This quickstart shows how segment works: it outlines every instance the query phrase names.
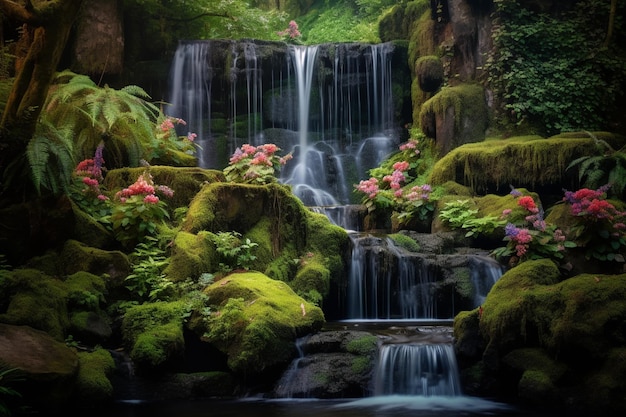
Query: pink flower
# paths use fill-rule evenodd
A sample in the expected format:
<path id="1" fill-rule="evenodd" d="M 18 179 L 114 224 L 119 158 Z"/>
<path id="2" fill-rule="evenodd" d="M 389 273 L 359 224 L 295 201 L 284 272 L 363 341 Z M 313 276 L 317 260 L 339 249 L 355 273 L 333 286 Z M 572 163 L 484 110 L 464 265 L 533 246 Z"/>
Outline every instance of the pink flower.
<path id="1" fill-rule="evenodd" d="M 271 144 L 265 144 L 259 147 L 260 149 L 257 148 L 257 150 L 265 152 L 269 156 L 270 156 L 279 150 L 280 150 L 277 145 L 273 144 L 269 143 Z"/>
<path id="2" fill-rule="evenodd" d="M 502 212 L 501 217 L 503 218 L 508 216 L 513 211 L 510 209 L 504 209 Z"/>
<path id="3" fill-rule="evenodd" d="M 157 188 L 157 191 L 160 192 L 164 196 L 170 198 L 173 196 L 174 192 L 172 189 L 167 186 L 163 185 L 159 185 Z"/>
<path id="4" fill-rule="evenodd" d="M 99 183 L 98 184 L 98 180 L 88 177 L 83 177 L 82 182 L 86 185 L 92 187 L 97 187 Z"/>
<path id="5" fill-rule="evenodd" d="M 171 119 L 170 118 L 166 118 L 159 126 L 160 130 L 164 132 L 167 132 L 175 127 Z"/>
<path id="6" fill-rule="evenodd" d="M 108 197 L 102 194 L 99 194 L 97 197 L 99 200 L 104 201 L 108 200 Z"/>
<path id="7" fill-rule="evenodd" d="M 514 239 L 516 241 L 522 244 L 526 244 L 532 241 L 532 235 L 530 234 L 528 229 L 518 229 L 518 232 Z"/>
<path id="8" fill-rule="evenodd" d="M 195 133 L 189 132 L 187 135 L 187 139 L 191 142 L 192 142 L 197 138 L 197 134 Z"/>
<path id="9" fill-rule="evenodd" d="M 241 146 L 241 150 L 245 155 L 245 157 L 247 157 L 255 154 L 257 150 L 257 148 L 249 144 L 245 144 Z"/>
<path id="10" fill-rule="evenodd" d="M 409 162 L 405 161 L 400 161 L 402 162 L 397 162 L 393 164 L 393 169 L 396 170 L 400 171 L 404 171 L 408 170 L 410 166 Z"/>
<path id="11" fill-rule="evenodd" d="M 402 197 L 403 193 L 403 190 L 402 189 L 398 189 L 394 192 L 394 196 L 398 198 Z"/>
<path id="12" fill-rule="evenodd" d="M 144 197 L 143 202 L 147 204 L 156 204 L 159 202 L 159 198 L 155 195 L 153 194 L 149 194 Z"/>
<path id="13" fill-rule="evenodd" d="M 288 154 L 280 158 L 279 161 L 280 165 L 285 165 L 288 161 L 292 159 L 293 157 L 292 153 L 288 153 Z"/>
<path id="14" fill-rule="evenodd" d="M 266 165 L 271 167 L 273 165 L 267 154 L 262 152 L 259 152 L 254 155 L 254 157 L 250 162 L 251 165 Z"/>

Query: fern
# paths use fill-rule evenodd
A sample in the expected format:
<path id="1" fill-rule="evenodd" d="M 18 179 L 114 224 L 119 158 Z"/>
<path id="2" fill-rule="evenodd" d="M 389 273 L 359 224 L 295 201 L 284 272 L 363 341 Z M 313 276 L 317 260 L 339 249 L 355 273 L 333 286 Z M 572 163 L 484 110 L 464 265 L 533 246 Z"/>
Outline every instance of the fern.
<path id="1" fill-rule="evenodd" d="M 609 193 L 615 197 L 619 198 L 624 197 L 626 189 L 626 154 L 623 148 L 616 150 L 611 147 L 606 141 L 599 139 L 591 132 L 586 132 L 595 142 L 597 154 L 593 155 L 587 155 L 576 159 L 568 165 L 567 170 L 577 168 L 578 172 L 578 178 L 581 185 L 588 188 L 596 189 L 605 184 L 612 184 Z"/>
<path id="2" fill-rule="evenodd" d="M 51 89 L 41 117 L 54 126 L 69 126 L 74 132 L 78 132 L 75 156 L 77 160 L 91 157 L 101 140 L 105 142 L 105 158 L 110 168 L 125 166 L 138 166 L 140 159 L 148 159 L 154 136 L 155 124 L 161 114 L 159 108 L 148 101 L 150 97 L 142 88 L 133 85 L 117 90 L 107 86 L 100 88 L 87 76 L 75 74 L 69 71 L 63 71 L 55 77 L 56 84 Z"/>
<path id="3" fill-rule="evenodd" d="M 69 127 L 58 129 L 54 126 L 44 121 L 39 124 L 35 135 L 29 142 L 27 146 L 26 153 L 27 158 L 30 165 L 33 184 L 37 192 L 41 193 L 43 189 L 50 191 L 54 194 L 58 194 L 62 191 L 67 192 L 68 188 L 76 161 L 73 156 L 73 150 L 72 133 Z"/>

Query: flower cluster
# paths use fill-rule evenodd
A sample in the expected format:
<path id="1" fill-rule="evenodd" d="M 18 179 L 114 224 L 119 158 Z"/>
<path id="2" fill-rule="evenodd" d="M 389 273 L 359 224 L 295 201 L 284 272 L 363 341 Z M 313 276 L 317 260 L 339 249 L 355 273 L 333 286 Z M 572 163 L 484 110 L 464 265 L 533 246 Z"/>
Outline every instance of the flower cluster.
<path id="1" fill-rule="evenodd" d="M 159 198 L 155 193 L 159 192 L 164 196 L 169 198 L 173 196 L 173 190 L 164 185 L 155 185 L 148 171 L 144 171 L 144 173 L 131 185 L 115 194 L 115 200 L 125 203 L 130 198 L 134 196 L 139 196 L 143 197 L 143 202 L 149 204 L 155 204 L 159 202 Z"/>
<path id="2" fill-rule="evenodd" d="M 173 190 L 166 186 L 154 184 L 151 174 L 146 170 L 137 179 L 133 184 L 116 193 L 114 201 L 118 203 L 113 205 L 110 218 L 116 237 L 120 242 L 133 245 L 141 241 L 146 235 L 155 235 L 158 223 L 169 217 L 165 203 L 155 194 L 159 193 L 162 197 L 173 197 Z"/>
<path id="3" fill-rule="evenodd" d="M 287 37 L 292 40 L 294 40 L 300 37 L 301 36 L 301 32 L 299 30 L 298 24 L 293 20 L 291 20 L 288 25 L 288 28 L 282 31 L 277 32 L 278 36 L 283 37 Z"/>
<path id="4" fill-rule="evenodd" d="M 603 261 L 611 261 L 624 262 L 626 257 L 626 212 L 618 210 L 612 203 L 606 200 L 607 192 L 611 185 L 606 185 L 594 190 L 584 188 L 574 192 L 565 191 L 563 201 L 569 204 L 571 214 L 577 218 L 577 225 L 571 229 L 573 237 L 580 245 L 587 248 L 587 257 Z"/>
<path id="5" fill-rule="evenodd" d="M 419 140 L 411 139 L 399 146 L 400 152 L 393 157 L 384 162 L 381 166 L 370 171 L 372 176 L 368 179 L 362 180 L 355 186 L 355 190 L 365 194 L 363 202 L 370 213 L 378 209 L 389 208 L 393 210 L 397 219 L 402 223 L 407 223 L 412 219 L 417 217 L 421 221 L 426 220 L 434 210 L 434 206 L 431 196 L 431 187 L 427 184 L 415 185 L 414 177 L 421 153 L 418 148 Z"/>
<path id="6" fill-rule="evenodd" d="M 510 257 L 513 264 L 530 259 L 546 258 L 563 259 L 566 247 L 574 247 L 575 243 L 567 241 L 563 232 L 554 225 L 548 224 L 544 219 L 544 213 L 531 196 L 523 196 L 520 191 L 513 189 L 511 195 L 517 199 L 517 205 L 527 212 L 523 224 L 507 223 L 504 229 L 505 235 L 503 240 L 507 242 L 507 246 L 494 250 L 493 254 L 499 257 Z M 507 209 L 501 214 L 504 219 L 511 214 L 512 210 Z"/>
<path id="7" fill-rule="evenodd" d="M 97 147 L 93 158 L 86 159 L 80 162 L 76 167 L 74 171 L 74 179 L 70 191 L 70 195 L 72 199 L 81 209 L 95 217 L 107 215 L 109 211 L 107 204 L 108 198 L 101 189 L 101 184 L 104 178 L 105 171 L 103 154 L 104 144 L 101 142 Z"/>
<path id="8" fill-rule="evenodd" d="M 193 154 L 197 146 L 194 142 L 198 135 L 189 131 L 183 136 L 179 136 L 176 130 L 177 126 L 186 126 L 187 124 L 183 119 L 169 116 L 165 116 L 156 126 L 155 137 L 149 147 L 146 159 L 151 160 L 158 160 L 165 157 L 176 162 L 183 162 L 180 156 L 177 156 L 176 152 L 181 152 L 184 154 Z"/>
<path id="9" fill-rule="evenodd" d="M 245 144 L 236 149 L 230 159 L 229 166 L 223 170 L 227 180 L 235 182 L 265 184 L 275 180 L 275 175 L 292 157 L 291 153 L 281 157 L 277 154 L 281 149 L 274 144 L 266 144 L 255 146 L 249 144 Z"/>

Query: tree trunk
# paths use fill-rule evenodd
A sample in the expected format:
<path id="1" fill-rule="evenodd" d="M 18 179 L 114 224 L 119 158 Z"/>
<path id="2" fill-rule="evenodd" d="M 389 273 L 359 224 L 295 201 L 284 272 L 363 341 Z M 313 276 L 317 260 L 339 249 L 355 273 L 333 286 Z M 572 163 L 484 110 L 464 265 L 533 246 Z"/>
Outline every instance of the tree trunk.
<path id="1" fill-rule="evenodd" d="M 83 0 L 28 0 L 20 2 L 5 0 L 0 0 L 0 10 L 9 20 L 24 23 L 24 36 L 30 36 L 30 43 L 26 54 L 20 62 L 17 74 L 4 111 L 0 125 L 0 172 L 25 149 L 35 130 L 36 122 L 45 101 L 51 83 L 67 41 L 71 29 Z"/>

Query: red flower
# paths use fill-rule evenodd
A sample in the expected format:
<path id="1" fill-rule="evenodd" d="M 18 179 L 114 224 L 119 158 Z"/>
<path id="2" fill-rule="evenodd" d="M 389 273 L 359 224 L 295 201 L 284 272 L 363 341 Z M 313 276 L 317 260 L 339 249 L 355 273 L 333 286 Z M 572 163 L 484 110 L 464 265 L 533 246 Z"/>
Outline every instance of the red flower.
<path id="1" fill-rule="evenodd" d="M 537 208 L 537 207 L 532 197 L 528 196 L 524 196 L 519 198 L 518 203 L 519 206 L 523 207 L 527 210 L 532 212 L 536 212 Z"/>

